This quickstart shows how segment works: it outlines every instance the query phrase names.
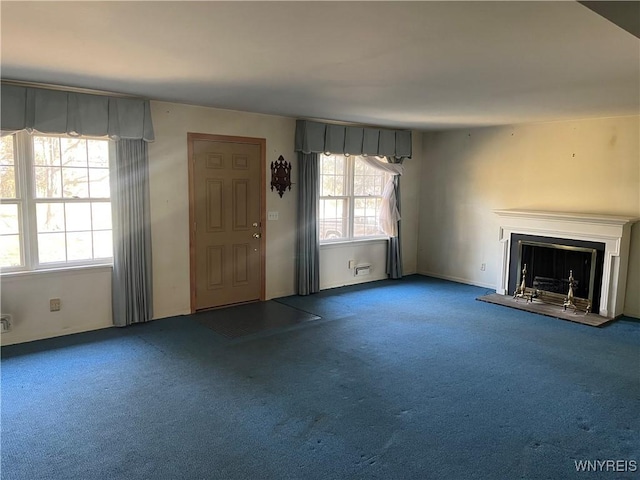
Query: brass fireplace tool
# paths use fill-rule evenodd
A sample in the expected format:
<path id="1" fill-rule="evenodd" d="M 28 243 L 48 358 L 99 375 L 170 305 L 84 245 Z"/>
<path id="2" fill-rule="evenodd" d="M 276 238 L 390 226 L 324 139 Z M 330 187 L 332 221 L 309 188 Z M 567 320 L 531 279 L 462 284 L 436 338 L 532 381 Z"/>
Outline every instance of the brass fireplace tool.
<path id="1" fill-rule="evenodd" d="M 526 302 L 532 302 L 533 304 L 533 299 L 537 297 L 537 289 L 531 289 L 530 288 L 528 292 L 526 286 L 526 280 L 527 266 L 525 263 L 522 271 L 521 278 L 521 282 L 519 287 L 515 290 L 513 298 L 517 300 L 517 298 L 525 298 Z"/>
<path id="2" fill-rule="evenodd" d="M 532 300 L 537 299 L 544 303 L 562 307 L 566 311 L 568 307 L 573 309 L 575 314 L 582 312 L 587 316 L 591 311 L 592 307 L 592 303 L 590 299 L 584 299 L 575 296 L 575 290 L 578 285 L 573 276 L 573 270 L 569 271 L 569 288 L 566 296 L 559 293 L 544 290 L 540 290 L 535 286 L 536 282 L 534 278 L 534 287 L 527 287 L 526 282 L 527 266 L 525 263 L 521 273 L 521 280 L 519 285 L 515 291 L 513 297 L 516 301 L 520 298 L 524 298 L 527 302 L 535 303 Z"/>
<path id="3" fill-rule="evenodd" d="M 577 315 L 579 309 L 575 302 L 576 298 L 574 295 L 574 287 L 576 287 L 576 283 L 573 276 L 573 272 L 574 271 L 570 270 L 569 275 L 569 289 L 563 305 L 565 312 L 568 307 L 572 308 Z M 592 304 L 590 300 L 587 300 L 586 306 L 584 307 L 585 311 L 585 315 L 589 314 L 592 308 Z"/>
<path id="4" fill-rule="evenodd" d="M 569 288 L 568 293 L 563 305 L 565 311 L 569 307 L 573 308 L 575 311 L 576 307 L 574 301 L 574 292 L 573 290 L 576 285 L 574 279 L 572 270 L 570 270 L 569 277 Z"/>

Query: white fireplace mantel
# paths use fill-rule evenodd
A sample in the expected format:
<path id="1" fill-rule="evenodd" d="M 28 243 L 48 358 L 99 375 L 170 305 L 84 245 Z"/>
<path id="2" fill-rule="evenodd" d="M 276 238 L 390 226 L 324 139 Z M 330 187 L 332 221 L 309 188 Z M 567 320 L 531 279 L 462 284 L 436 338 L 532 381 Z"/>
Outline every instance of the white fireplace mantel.
<path id="1" fill-rule="evenodd" d="M 502 266 L 496 289 L 497 293 L 504 295 L 508 293 L 511 244 L 511 234 L 533 235 L 597 242 L 605 244 L 603 272 L 599 314 L 607 318 L 615 318 L 623 313 L 629 255 L 630 233 L 632 224 L 640 219 L 634 217 L 523 210 L 494 210 L 500 218 L 500 232 L 499 239 L 502 245 Z"/>

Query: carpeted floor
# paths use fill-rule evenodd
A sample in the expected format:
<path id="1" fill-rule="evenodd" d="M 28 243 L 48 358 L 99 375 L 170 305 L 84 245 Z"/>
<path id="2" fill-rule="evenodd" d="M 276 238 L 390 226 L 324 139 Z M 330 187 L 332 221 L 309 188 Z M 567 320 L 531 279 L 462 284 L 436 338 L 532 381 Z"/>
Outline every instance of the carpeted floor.
<path id="1" fill-rule="evenodd" d="M 66 479 L 533 479 L 637 478 L 638 472 L 576 472 L 575 461 L 607 460 L 640 461 L 640 322 L 626 318 L 598 329 L 474 300 L 486 290 L 416 275 L 397 281 L 386 281 L 325 291 L 309 297 L 287 297 L 277 302 L 323 318 L 264 334 L 231 339 L 221 336 L 189 316 L 166 319 L 123 329 L 110 329 L 2 348 L 1 474 L 3 480 Z"/>

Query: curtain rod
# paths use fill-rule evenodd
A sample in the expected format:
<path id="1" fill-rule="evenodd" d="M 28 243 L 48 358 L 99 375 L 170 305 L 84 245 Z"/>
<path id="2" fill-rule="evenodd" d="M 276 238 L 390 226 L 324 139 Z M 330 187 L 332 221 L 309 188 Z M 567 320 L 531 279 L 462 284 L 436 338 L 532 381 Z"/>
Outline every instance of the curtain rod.
<path id="1" fill-rule="evenodd" d="M 0 80 L 2 84 L 17 86 L 47 89 L 52 90 L 88 94 L 95 95 L 116 97 L 125 98 L 143 98 L 138 96 L 134 95 L 85 88 L 66 86 L 44 83 L 7 79 L 3 78 Z"/>

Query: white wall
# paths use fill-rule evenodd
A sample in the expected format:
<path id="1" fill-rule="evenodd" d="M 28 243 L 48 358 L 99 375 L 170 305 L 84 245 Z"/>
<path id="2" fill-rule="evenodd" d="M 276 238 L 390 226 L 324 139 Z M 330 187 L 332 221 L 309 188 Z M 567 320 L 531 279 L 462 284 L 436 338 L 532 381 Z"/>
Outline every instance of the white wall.
<path id="1" fill-rule="evenodd" d="M 111 266 L 105 267 L 91 267 L 80 269 L 18 274 L 2 277 L 0 295 L 2 312 L 12 314 L 14 325 L 12 331 L 1 335 L 1 345 L 6 345 L 109 327 L 112 323 L 111 296 Z M 57 312 L 49 312 L 49 300 L 53 298 L 61 298 L 61 310 Z"/>
<path id="2" fill-rule="evenodd" d="M 500 266 L 497 217 L 491 212 L 495 209 L 525 209 L 640 216 L 640 116 L 631 116 L 563 122 L 431 132 L 423 135 L 423 159 L 419 223 L 418 271 L 424 274 L 494 288 Z M 640 318 L 640 223 L 632 228 L 631 253 L 624 313 Z M 484 262 L 486 271 L 479 269 Z"/>
<path id="3" fill-rule="evenodd" d="M 386 271 L 386 260 L 387 240 L 373 240 L 360 243 L 344 244 L 332 244 L 322 245 L 320 251 L 320 288 L 325 289 L 379 280 L 387 278 Z M 354 276 L 355 270 L 348 267 L 350 259 L 354 261 L 356 266 L 363 265 L 370 265 L 370 274 L 363 276 Z"/>

